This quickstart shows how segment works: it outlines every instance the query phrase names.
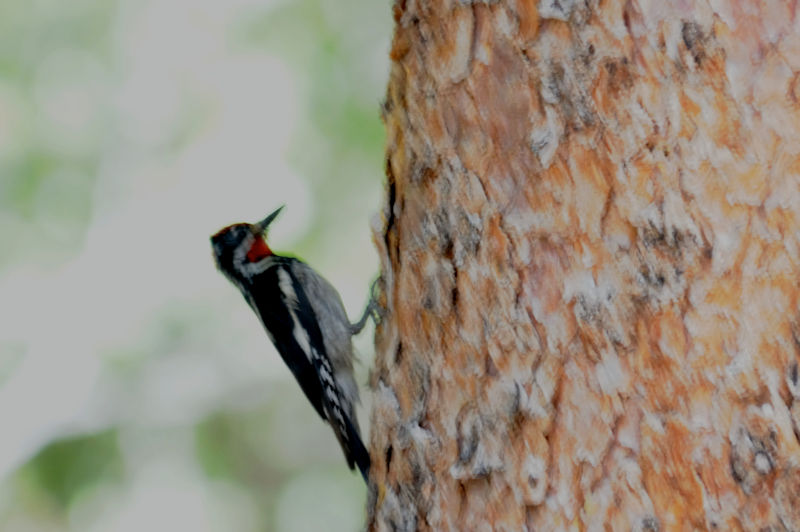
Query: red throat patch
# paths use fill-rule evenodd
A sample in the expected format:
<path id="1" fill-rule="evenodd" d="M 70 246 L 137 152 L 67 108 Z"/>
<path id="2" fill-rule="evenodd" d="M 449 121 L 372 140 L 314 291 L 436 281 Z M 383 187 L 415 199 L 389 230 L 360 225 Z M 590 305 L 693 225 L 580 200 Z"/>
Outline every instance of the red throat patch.
<path id="1" fill-rule="evenodd" d="M 258 235 L 255 239 L 246 256 L 248 261 L 252 263 L 257 262 L 264 258 L 265 258 L 273 253 L 266 243 L 265 239 Z"/>

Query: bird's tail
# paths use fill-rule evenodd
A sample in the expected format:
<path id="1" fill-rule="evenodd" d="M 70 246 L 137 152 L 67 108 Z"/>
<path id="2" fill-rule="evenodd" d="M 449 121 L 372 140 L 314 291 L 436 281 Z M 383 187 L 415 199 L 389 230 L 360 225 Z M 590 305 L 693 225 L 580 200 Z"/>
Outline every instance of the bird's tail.
<path id="1" fill-rule="evenodd" d="M 371 462 L 369 454 L 361 439 L 358 431 L 349 418 L 345 415 L 345 421 L 347 432 L 348 445 L 345 451 L 349 467 L 352 469 L 357 466 L 367 484 L 368 482 L 369 471 Z"/>

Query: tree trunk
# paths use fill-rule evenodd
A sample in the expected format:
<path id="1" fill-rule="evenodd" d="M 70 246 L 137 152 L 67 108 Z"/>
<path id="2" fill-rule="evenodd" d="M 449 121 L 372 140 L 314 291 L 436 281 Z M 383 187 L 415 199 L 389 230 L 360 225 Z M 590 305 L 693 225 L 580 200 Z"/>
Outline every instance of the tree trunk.
<path id="1" fill-rule="evenodd" d="M 396 0 L 391 76 L 386 102 L 388 196 L 383 227 L 376 234 L 384 274 L 386 315 L 377 332 L 371 443 L 373 462 L 368 528 L 375 530 L 760 530 L 800 530 L 800 307 L 800 76 L 800 25 L 795 2 L 758 1 Z"/>

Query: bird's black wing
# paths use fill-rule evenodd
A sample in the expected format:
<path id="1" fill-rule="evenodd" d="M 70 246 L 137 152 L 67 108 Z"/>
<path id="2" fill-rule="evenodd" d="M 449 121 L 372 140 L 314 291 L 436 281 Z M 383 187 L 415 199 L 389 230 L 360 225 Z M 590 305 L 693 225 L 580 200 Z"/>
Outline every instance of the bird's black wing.
<path id="1" fill-rule="evenodd" d="M 348 415 L 349 409 L 335 379 L 333 367 L 327 353 L 317 317 L 302 285 L 299 281 L 292 266 L 296 259 L 276 257 L 276 263 L 254 278 L 251 290 L 254 299 L 250 303 L 259 315 L 280 354 L 295 376 L 302 389 L 319 413 L 331 426 L 343 450 L 350 469 L 357 465 L 366 480 L 370 463 L 369 455 L 361 441 L 354 422 Z"/>
<path id="2" fill-rule="evenodd" d="M 319 323 L 319 319 L 314 313 L 314 307 L 309 300 L 304 288 L 295 274 L 296 268 L 288 268 L 297 300 L 296 315 L 300 322 L 303 329 L 308 331 L 312 362 L 317 372 L 322 389 L 322 397 L 323 407 L 327 414 L 327 418 L 345 454 L 348 464 L 352 470 L 356 464 L 366 480 L 370 462 L 369 456 L 360 438 L 356 425 L 356 421 L 349 418 L 352 406 L 346 403 L 348 399 L 343 394 L 336 380 L 332 363 L 326 351 L 325 345 Z M 293 262 L 297 259 L 287 259 Z"/>
<path id="3" fill-rule="evenodd" d="M 280 355 L 293 374 L 308 399 L 322 418 L 327 419 L 323 406 L 322 389 L 315 367 L 310 355 L 304 347 L 303 343 L 298 337 L 295 320 L 292 313 L 297 311 L 291 307 L 295 304 L 287 299 L 280 287 L 279 275 L 281 270 L 286 270 L 286 265 L 277 262 L 273 267 L 267 269 L 253 278 L 249 293 L 245 292 L 245 297 L 260 319 Z"/>

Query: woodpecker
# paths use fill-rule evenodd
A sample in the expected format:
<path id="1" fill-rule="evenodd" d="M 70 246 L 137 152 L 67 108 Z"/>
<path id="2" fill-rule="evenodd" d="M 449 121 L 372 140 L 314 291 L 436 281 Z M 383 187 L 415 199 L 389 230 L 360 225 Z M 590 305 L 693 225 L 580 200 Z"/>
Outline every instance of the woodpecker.
<path id="1" fill-rule="evenodd" d="M 265 232 L 282 209 L 282 205 L 257 224 L 239 223 L 225 227 L 210 238 L 217 268 L 238 288 L 263 325 L 272 342 L 318 414 L 328 422 L 341 446 L 350 469 L 357 465 L 366 482 L 370 465 L 369 455 L 361 439 L 354 406 L 360 399 L 353 372 L 353 351 L 351 336 L 361 331 L 373 309 L 372 298 L 363 317 L 355 325 L 350 323 L 338 293 L 330 283 L 305 263 L 293 257 L 276 255 L 266 243 Z"/>

